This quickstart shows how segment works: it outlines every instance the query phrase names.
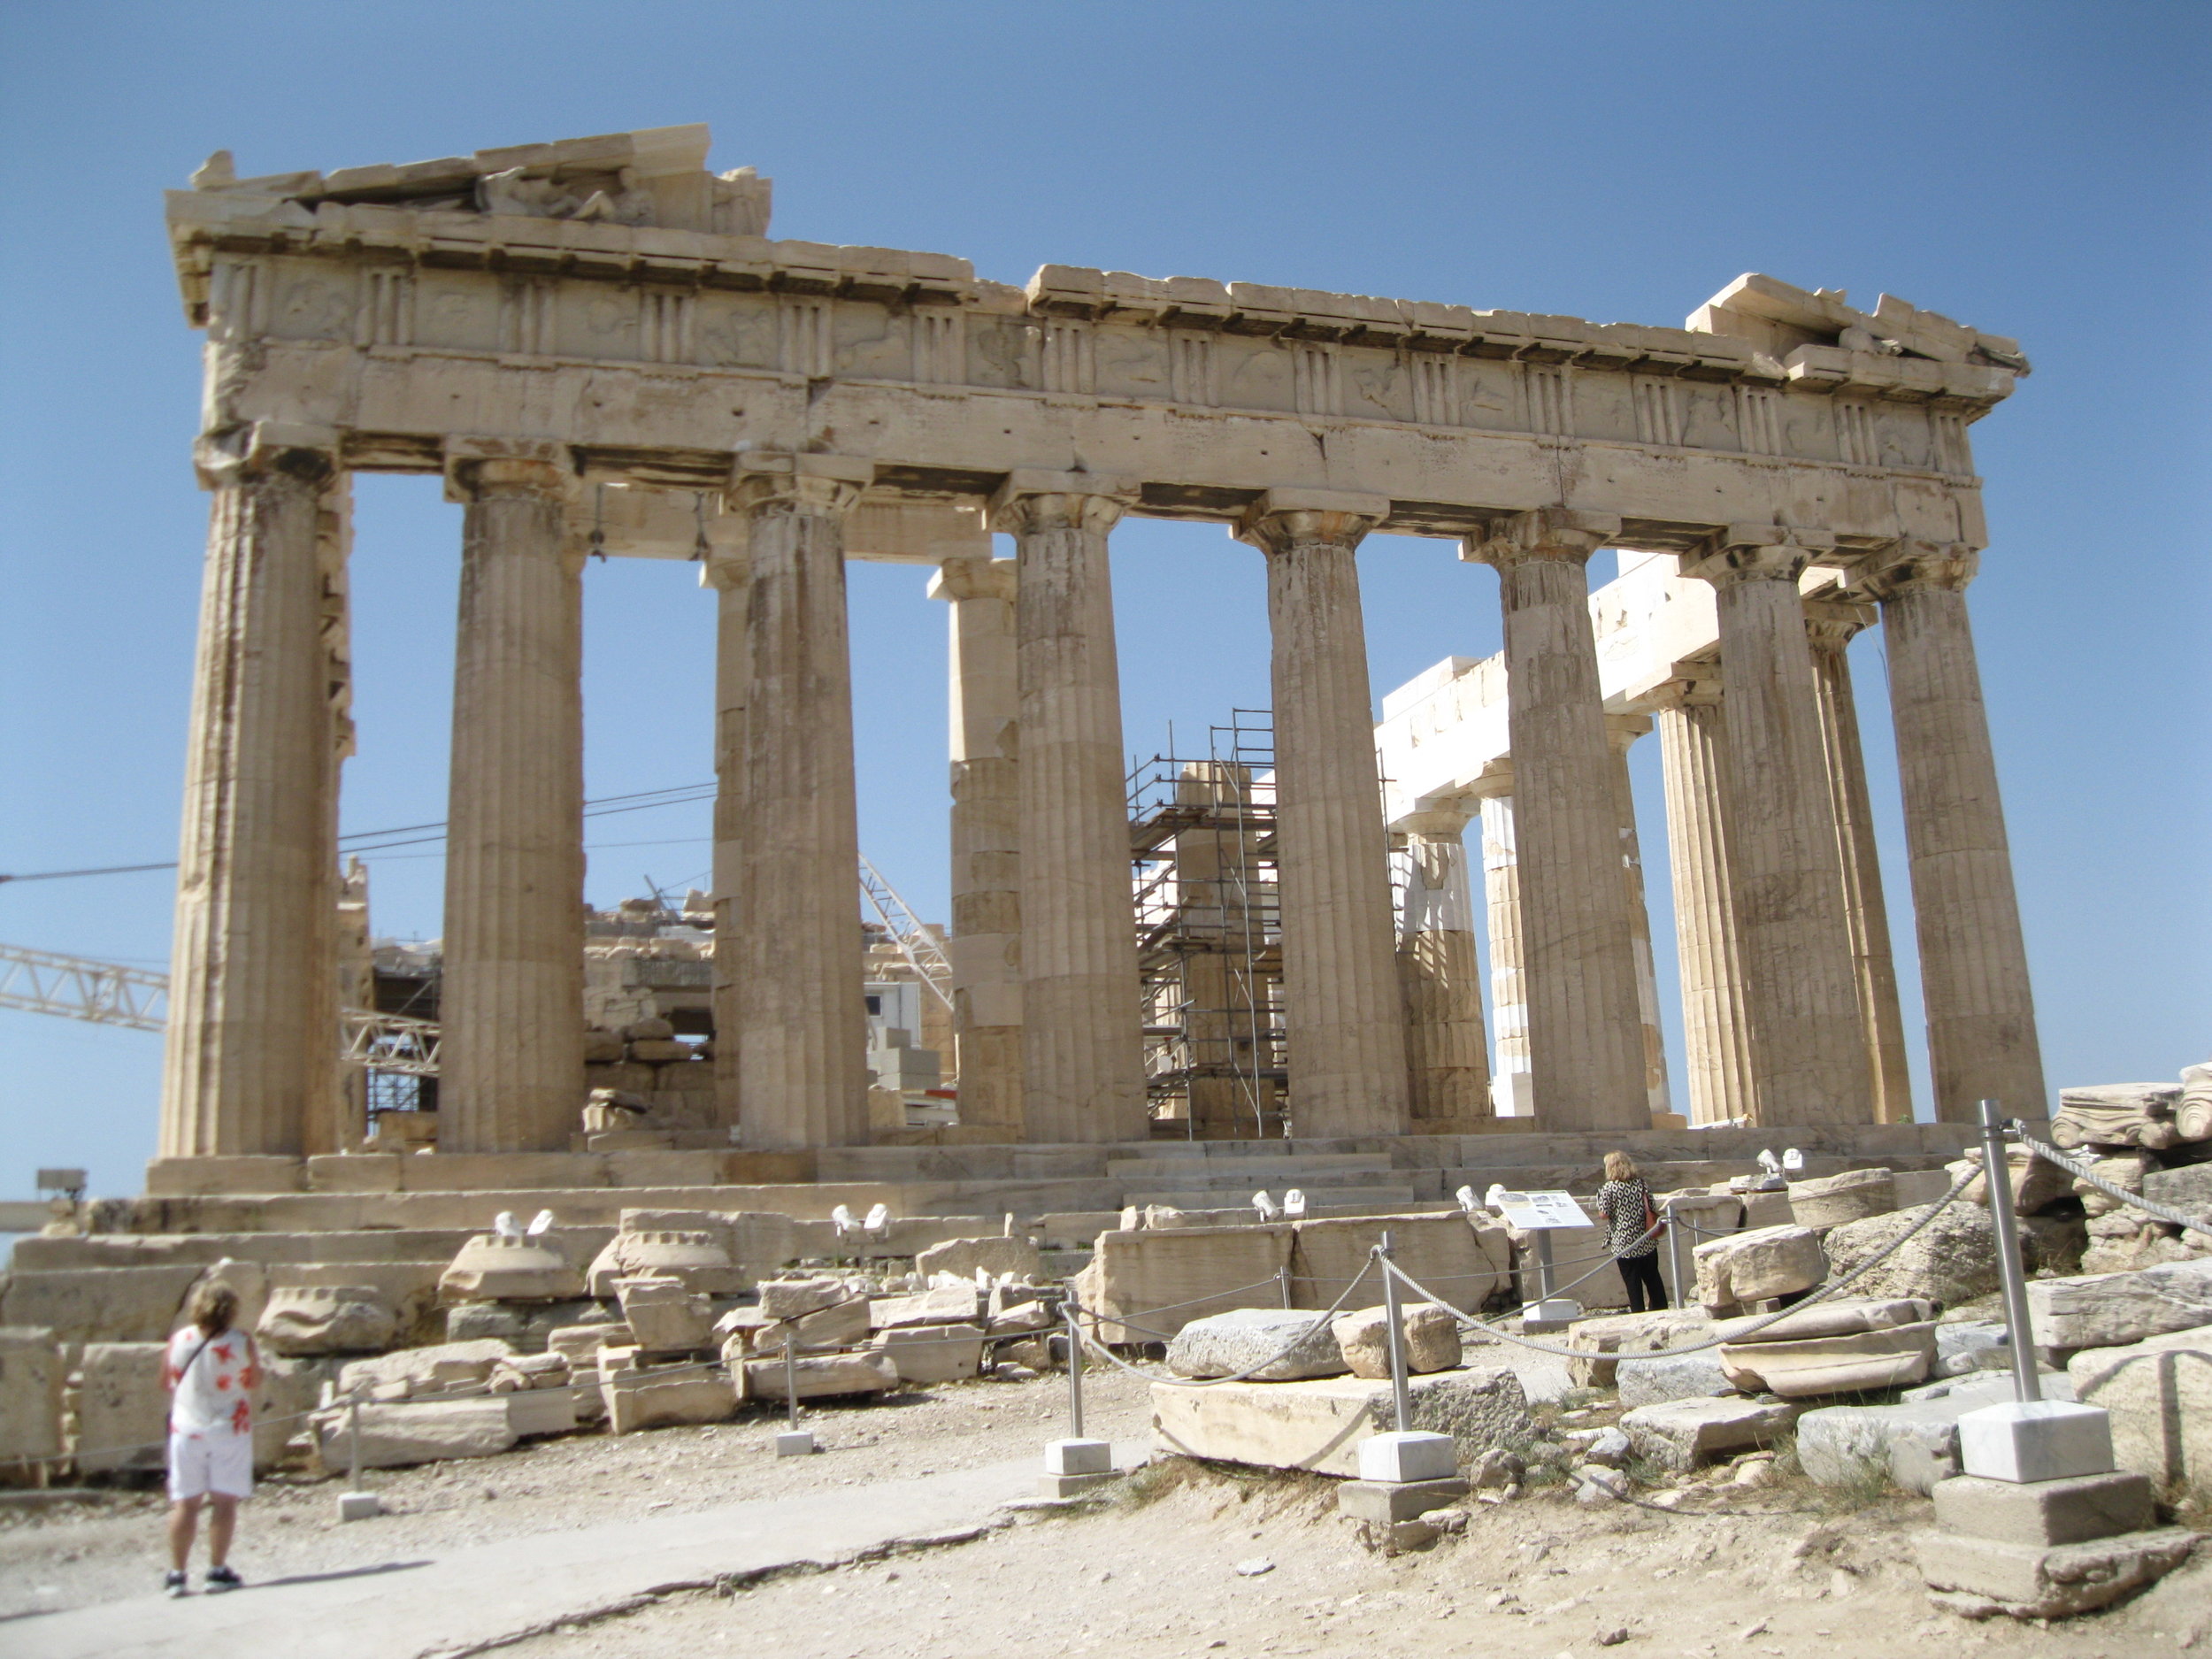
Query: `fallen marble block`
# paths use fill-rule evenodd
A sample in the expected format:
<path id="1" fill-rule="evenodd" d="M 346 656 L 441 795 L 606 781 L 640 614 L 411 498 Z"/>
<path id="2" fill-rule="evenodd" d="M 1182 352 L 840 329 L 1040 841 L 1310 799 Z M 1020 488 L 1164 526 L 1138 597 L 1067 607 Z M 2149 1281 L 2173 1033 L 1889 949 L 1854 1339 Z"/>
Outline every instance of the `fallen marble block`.
<path id="1" fill-rule="evenodd" d="M 1623 1409 L 1680 1399 L 1724 1396 L 1736 1392 L 1712 1348 L 1691 1354 L 1622 1358 L 1617 1363 L 1615 1380 Z"/>
<path id="2" fill-rule="evenodd" d="M 877 1333 L 872 1340 L 872 1348 L 889 1356 L 902 1382 L 935 1384 L 972 1379 L 979 1373 L 984 1332 L 973 1325 L 935 1325 L 894 1327 Z"/>
<path id="3" fill-rule="evenodd" d="M 710 1299 L 691 1291 L 678 1279 L 627 1277 L 615 1280 L 624 1320 L 637 1346 L 652 1353 L 696 1350 L 710 1345 L 715 1317 Z"/>
<path id="4" fill-rule="evenodd" d="M 378 1351 L 389 1347 L 397 1333 L 397 1315 L 373 1286 L 289 1286 L 272 1290 L 255 1329 L 256 1339 L 275 1355 L 299 1357 Z"/>
<path id="5" fill-rule="evenodd" d="M 795 1362 L 795 1395 L 800 1400 L 885 1393 L 898 1387 L 902 1379 L 892 1356 L 878 1348 L 861 1352 L 800 1357 Z M 787 1391 L 785 1362 L 780 1358 L 764 1358 L 744 1362 L 745 1393 L 751 1399 L 784 1401 L 792 1396 Z"/>
<path id="6" fill-rule="evenodd" d="M 1025 1281 L 1039 1279 L 1042 1271 L 1039 1248 L 1025 1236 L 993 1236 L 949 1240 L 920 1251 L 916 1256 L 916 1271 L 921 1282 L 926 1285 L 935 1272 L 947 1272 L 964 1279 L 972 1279 L 979 1268 L 995 1279 L 1010 1274 Z"/>
<path id="7" fill-rule="evenodd" d="M 1927 1224 L 1852 1286 L 1855 1295 L 1868 1299 L 1916 1298 L 1948 1308 L 1988 1294 L 1998 1288 L 1994 1226 L 1985 1207 L 1955 1201 L 1941 1207 L 1924 1205 L 1841 1225 L 1831 1230 L 1822 1242 L 1832 1277 L 1843 1280 L 1925 1219 Z"/>
<path id="8" fill-rule="evenodd" d="M 362 1468 L 389 1468 L 495 1455 L 510 1449 L 519 1437 L 508 1405 L 512 1394 L 465 1399 L 368 1404 L 359 1408 L 359 1456 Z M 354 1453 L 349 1408 L 321 1413 L 318 1417 L 320 1453 L 325 1465 L 334 1470 L 348 1468 Z"/>
<path id="9" fill-rule="evenodd" d="M 339 1370 L 336 1386 L 340 1396 L 350 1395 L 357 1389 L 374 1392 L 396 1389 L 403 1395 L 442 1393 L 487 1383 L 496 1363 L 513 1357 L 515 1349 L 502 1339 L 481 1339 L 396 1351 L 375 1357 L 349 1362 Z"/>
<path id="10" fill-rule="evenodd" d="M 1604 1316 L 1578 1320 L 1564 1335 L 1564 1346 L 1590 1352 L 1589 1359 L 1577 1357 L 1564 1362 L 1577 1386 L 1603 1387 L 1615 1386 L 1617 1363 L 1632 1355 L 1654 1353 L 1704 1340 L 1714 1333 L 1711 1318 L 1701 1307 Z"/>
<path id="11" fill-rule="evenodd" d="M 1346 1359 L 1329 1323 L 1310 1310 L 1247 1308 L 1210 1315 L 1186 1325 L 1169 1345 L 1166 1359 L 1169 1369 L 1179 1377 L 1200 1379 L 1237 1376 L 1248 1372 L 1252 1380 L 1274 1382 L 1338 1376 L 1348 1371 Z"/>
<path id="12" fill-rule="evenodd" d="M 1893 1171 L 1884 1168 L 1846 1171 L 1836 1176 L 1791 1183 L 1787 1189 L 1794 1224 L 1821 1232 L 1838 1225 L 1891 1211 L 1897 1208 L 1896 1185 Z"/>
<path id="13" fill-rule="evenodd" d="M 872 1299 L 867 1306 L 870 1328 L 879 1330 L 910 1325 L 979 1323 L 986 1316 L 983 1298 L 975 1285 L 950 1285 L 911 1294 Z"/>
<path id="14" fill-rule="evenodd" d="M 1738 1347 L 1835 1337 L 1892 1329 L 1932 1321 L 1936 1310 L 1931 1303 L 1916 1298 L 1821 1302 L 1781 1314 L 1743 1316 L 1714 1322 L 1710 1333 L 1725 1343 Z"/>
<path id="15" fill-rule="evenodd" d="M 1676 1400 L 1638 1408 L 1624 1414 L 1618 1424 L 1640 1455 L 1661 1468 L 1686 1471 L 1724 1455 L 1772 1445 L 1793 1425 L 1801 1410 L 1798 1406 L 1740 1398 L 1700 1398 Z"/>
<path id="16" fill-rule="evenodd" d="M 2004 1615 L 2024 1619 L 2063 1617 L 2111 1605 L 2180 1566 L 2193 1549 L 2197 1535 L 2183 1528 L 2129 1533 L 2090 1542 L 2050 1546 L 2004 1542 L 1945 1532 L 1922 1532 L 1915 1540 L 1920 1568 L 1939 1604 L 1966 1617 L 1978 1618 Z"/>
<path id="17" fill-rule="evenodd" d="M 734 1416 L 741 1398 L 734 1373 L 718 1367 L 677 1366 L 664 1372 L 632 1368 L 602 1372 L 600 1392 L 611 1428 L 618 1433 L 650 1428 L 722 1422 Z"/>
<path id="18" fill-rule="evenodd" d="M 1759 1228 L 1696 1246 L 1696 1299 L 1709 1310 L 1720 1310 L 1813 1288 L 1827 1279 L 1829 1265 L 1819 1239 L 1808 1228 L 1793 1225 Z"/>
<path id="19" fill-rule="evenodd" d="M 2027 1285 L 2032 1324 L 2038 1345 L 2052 1348 L 2072 1349 L 2127 1346 L 2157 1335 L 2212 1325 L 2212 1259 L 2163 1263 L 2137 1272 L 2032 1280 Z"/>
<path id="20" fill-rule="evenodd" d="M 1401 1310 L 1406 1365 L 1409 1372 L 1425 1373 L 1455 1369 L 1461 1364 L 1462 1350 L 1458 1320 L 1451 1311 L 1430 1303 L 1402 1303 Z M 1388 1324 L 1386 1308 L 1377 1307 L 1340 1314 L 1328 1327 L 1352 1375 L 1366 1379 L 1387 1379 L 1391 1374 Z"/>
<path id="21" fill-rule="evenodd" d="M 1732 1383 L 1745 1393 L 1769 1392 L 1786 1398 L 1801 1399 L 1908 1386 L 1925 1379 L 1934 1358 L 1936 1326 L 1928 1323 L 1779 1342 L 1761 1341 L 1742 1345 L 1724 1344 L 1717 1350 L 1723 1368 Z"/>
<path id="22" fill-rule="evenodd" d="M 2166 1489 L 2212 1492 L 2212 1323 L 2196 1329 L 2163 1333 L 2134 1344 L 2090 1348 L 2072 1356 L 2066 1371 L 2078 1401 L 2108 1410 L 2117 1468 L 2142 1474 Z"/>
<path id="23" fill-rule="evenodd" d="M 1280 1383 L 1226 1382 L 1199 1388 L 1156 1382 L 1151 1389 L 1155 1447 L 1163 1453 L 1266 1467 L 1301 1469 L 1351 1479 L 1359 1473 L 1359 1445 L 1394 1426 L 1391 1386 L 1386 1381 L 1338 1378 Z M 1489 1450 L 1531 1438 L 1535 1429 L 1517 1377 L 1504 1368 L 1469 1368 L 1412 1377 L 1409 1380 L 1412 1429 L 1452 1435 L 1458 1460 L 1463 1466 Z"/>
<path id="24" fill-rule="evenodd" d="M 445 1302 L 555 1301 L 574 1300 L 586 1294 L 583 1277 L 556 1242 L 544 1235 L 535 1239 L 483 1233 L 467 1240 L 439 1279 L 439 1294 Z"/>

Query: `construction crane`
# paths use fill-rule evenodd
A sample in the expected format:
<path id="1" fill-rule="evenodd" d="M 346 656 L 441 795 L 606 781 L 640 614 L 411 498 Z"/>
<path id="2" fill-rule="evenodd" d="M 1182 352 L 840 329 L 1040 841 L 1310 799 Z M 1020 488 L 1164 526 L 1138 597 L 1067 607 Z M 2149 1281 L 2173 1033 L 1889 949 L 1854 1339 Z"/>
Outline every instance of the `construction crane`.
<path id="1" fill-rule="evenodd" d="M 863 853 L 859 858 L 859 876 L 863 894 L 894 943 L 922 983 L 949 1010 L 951 1007 L 952 967 L 937 937 L 927 931 L 912 910 Z"/>
<path id="2" fill-rule="evenodd" d="M 0 943 L 0 1007 L 157 1032 L 165 1027 L 169 982 L 165 974 L 73 956 Z M 372 1010 L 342 1009 L 343 1062 L 377 1071 L 434 1077 L 438 1071 L 440 1029 L 437 1023 Z"/>

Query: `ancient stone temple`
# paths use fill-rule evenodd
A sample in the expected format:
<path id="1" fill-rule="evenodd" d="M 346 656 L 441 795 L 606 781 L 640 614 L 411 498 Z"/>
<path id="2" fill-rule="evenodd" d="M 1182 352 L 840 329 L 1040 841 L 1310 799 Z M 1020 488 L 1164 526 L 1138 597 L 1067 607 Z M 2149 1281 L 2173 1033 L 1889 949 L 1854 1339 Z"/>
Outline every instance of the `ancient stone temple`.
<path id="1" fill-rule="evenodd" d="M 732 1148 L 649 1175 L 666 1188 L 798 1179 L 913 1179 L 913 1148 L 870 1148 L 844 565 L 854 557 L 931 565 L 953 630 L 953 990 L 964 1141 L 1034 1149 L 963 1167 L 1104 1193 L 1109 1149 L 1148 1138 L 1110 544 L 1130 514 L 1217 523 L 1265 559 L 1271 631 L 1285 1108 L 1294 1136 L 1364 1148 L 1501 1129 L 1617 1138 L 1671 1111 L 1624 755 L 1655 726 L 1665 755 L 1694 1118 L 1851 1133 L 1905 1117 L 1898 1006 L 1843 641 L 1880 617 L 1889 662 L 1938 1110 L 1955 1120 L 1988 1094 L 2039 1113 L 2043 1087 L 2011 873 L 1963 597 L 1985 535 L 1967 431 L 2027 369 L 2014 343 L 1886 297 L 1874 310 L 1747 275 L 1676 329 L 1048 265 L 1016 288 L 940 254 L 769 240 L 769 181 L 706 168 L 707 130 L 693 126 L 495 150 L 438 161 L 241 179 L 219 155 L 167 206 L 186 313 L 208 341 L 199 472 L 213 500 L 188 778 L 157 1193 L 618 1185 L 646 1177 L 576 1173 L 584 1059 L 580 623 L 586 555 L 696 559 L 718 645 L 714 1089 Z M 356 472 L 432 473 L 465 509 L 453 735 L 437 1154 L 378 1174 L 351 1148 L 338 1049 L 336 795 L 346 753 L 348 487 Z M 1375 533 L 1434 538 L 1439 554 L 1495 567 L 1506 649 L 1392 699 L 1379 773 L 1356 554 Z M 1494 970 L 1490 1076 L 1463 833 L 1479 818 Z M 1584 566 L 1598 549 L 1621 549 L 1624 573 L 1594 608 Z M 1404 1165 L 1446 1171 L 1475 1160 L 1440 1145 Z"/>

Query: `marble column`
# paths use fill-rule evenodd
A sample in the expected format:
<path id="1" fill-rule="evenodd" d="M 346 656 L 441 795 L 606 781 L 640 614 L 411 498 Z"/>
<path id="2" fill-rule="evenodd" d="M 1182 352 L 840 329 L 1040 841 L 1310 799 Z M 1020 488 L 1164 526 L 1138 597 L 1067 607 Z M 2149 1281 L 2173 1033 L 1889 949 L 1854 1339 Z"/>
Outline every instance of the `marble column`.
<path id="1" fill-rule="evenodd" d="M 1407 882 L 1399 933 L 1398 963 L 1404 1001 L 1409 1064 L 1411 1133 L 1468 1134 L 1493 1115 L 1477 937 L 1464 841 L 1473 803 L 1413 815 L 1403 820 Z"/>
<path id="2" fill-rule="evenodd" d="M 290 443 L 266 429 L 250 429 L 234 442 L 204 440 L 197 458 L 202 482 L 212 494 L 187 757 L 159 1139 L 162 1157 L 300 1154 L 306 1116 L 324 1101 L 336 1063 L 337 1028 L 329 1017 L 336 968 L 330 910 L 336 852 L 326 787 L 332 739 L 321 632 L 323 580 L 318 555 L 319 500 L 336 470 L 331 441 Z"/>
<path id="3" fill-rule="evenodd" d="M 1762 1122 L 1775 1125 L 1836 1125 L 1870 1121 L 1871 1094 L 1842 894 L 1837 833 L 1797 580 L 1824 540 L 1809 532 L 1734 526 L 1710 553 L 1684 570 L 1715 585 L 1724 695 L 1732 885 L 1751 1026 L 1755 1087 Z"/>
<path id="4" fill-rule="evenodd" d="M 1133 486 L 1095 474 L 1015 472 L 992 500 L 992 524 L 1018 541 L 1017 657 L 1020 763 L 1018 768 L 1024 1136 L 1031 1143 L 1113 1142 L 1146 1140 L 1150 1124 L 1144 1081 L 1119 692 L 1108 550 L 1109 534 L 1135 495 Z"/>
<path id="5" fill-rule="evenodd" d="M 1207 761 L 1184 764 L 1176 784 L 1176 803 L 1201 813 L 1197 825 L 1175 835 L 1170 844 L 1174 864 L 1172 899 L 1184 938 L 1207 943 L 1182 953 L 1180 982 L 1161 987 L 1179 1006 L 1157 1010 L 1165 1022 L 1181 1024 L 1186 1064 L 1193 1069 L 1187 1093 L 1189 1135 L 1195 1140 L 1251 1140 L 1281 1137 L 1283 1116 L 1274 1064 L 1276 1018 L 1255 961 L 1264 953 L 1270 919 L 1260 887 L 1262 835 L 1251 827 L 1256 803 L 1251 768 L 1240 763 Z"/>
<path id="6" fill-rule="evenodd" d="M 553 458 L 459 458 L 449 462 L 451 488 L 466 503 L 453 710 L 441 1010 L 440 1151 L 449 1153 L 565 1150 L 580 1128 L 584 1091 L 581 631 L 581 550 L 566 531 L 563 503 L 572 476 Z"/>
<path id="7" fill-rule="evenodd" d="M 1628 754 L 1635 740 L 1652 730 L 1651 718 L 1639 713 L 1607 714 L 1607 730 L 1613 754 L 1612 784 L 1619 839 L 1619 856 L 1630 918 L 1646 1095 L 1649 1111 L 1655 1115 L 1672 1112 L 1647 902 L 1646 894 Z"/>
<path id="8" fill-rule="evenodd" d="M 1881 603 L 1937 1113 L 1946 1122 L 1972 1121 L 1979 1098 L 1998 1099 L 2008 1113 L 2033 1119 L 2048 1114 L 2042 1064 L 2008 846 L 1963 589 L 1977 570 L 1978 555 L 1963 546 L 1906 542 L 1893 549 L 1866 584 Z"/>
<path id="9" fill-rule="evenodd" d="M 1746 987 L 1732 899 L 1725 810 L 1726 752 L 1717 664 L 1709 672 L 1671 681 L 1655 695 L 1667 799 L 1667 820 L 1690 1118 L 1696 1125 L 1759 1121 L 1753 1081 Z"/>
<path id="10" fill-rule="evenodd" d="M 1403 999 L 1395 959 L 1386 833 L 1383 820 L 1363 625 L 1355 558 L 1360 539 L 1389 511 L 1385 498 L 1322 491 L 1279 490 L 1266 493 L 1248 511 L 1236 534 L 1266 554 L 1271 634 L 1288 1112 L 1298 1138 L 1405 1133 L 1409 1110 Z"/>
<path id="11" fill-rule="evenodd" d="M 1853 637 L 1876 619 L 1872 607 L 1835 600 L 1806 601 L 1806 617 L 1831 798 L 1837 824 L 1845 909 L 1877 1122 L 1911 1122 L 1913 1115 L 1906 1044 L 1886 902 L 1847 647 Z"/>
<path id="12" fill-rule="evenodd" d="M 1619 833 L 1585 570 L 1589 555 L 1619 532 L 1617 518 L 1548 508 L 1499 520 L 1488 540 L 1468 543 L 1468 557 L 1494 565 L 1500 572 L 1520 882 L 1520 915 L 1536 1124 L 1543 1131 L 1635 1130 L 1649 1128 L 1631 918 L 1618 864 Z"/>
<path id="13" fill-rule="evenodd" d="M 748 670 L 737 905 L 741 945 L 736 998 L 742 1144 L 750 1148 L 792 1149 L 864 1144 L 868 1139 L 866 1043 L 844 538 L 844 520 L 873 474 L 870 463 L 833 455 L 741 455 L 729 503 L 749 519 Z"/>
<path id="14" fill-rule="evenodd" d="M 949 603 L 951 933 L 945 948 L 951 964 L 959 1125 L 994 1143 L 1022 1140 L 1022 964 L 1018 768 L 1019 740 L 1015 561 L 986 557 L 947 559 L 929 583 L 929 594 Z"/>
<path id="15" fill-rule="evenodd" d="M 725 554 L 706 560 L 701 579 L 716 595 L 716 644 L 714 758 L 717 788 L 713 804 L 711 884 L 715 921 L 711 995 L 714 1026 L 714 1122 L 724 1128 L 742 1125 L 742 1014 L 739 992 L 742 978 L 745 925 L 741 895 L 745 800 L 746 712 L 750 687 L 749 637 L 751 582 L 749 556 Z"/>
<path id="16" fill-rule="evenodd" d="M 1494 1117 L 1533 1119 L 1534 1107 L 1522 928 L 1521 892 L 1513 797 L 1509 789 L 1481 797 L 1479 815 L 1490 972 L 1490 1025 L 1496 1050 L 1490 1089 Z"/>
<path id="17" fill-rule="evenodd" d="M 342 1061 L 345 1007 L 373 1007 L 373 971 L 366 957 L 366 872 L 354 861 L 360 876 L 357 909 L 349 877 L 341 873 L 335 854 L 339 833 L 342 766 L 355 750 L 355 729 L 350 712 L 351 682 L 348 575 L 351 541 L 350 493 L 345 474 L 334 472 L 325 484 L 318 507 L 319 609 L 323 670 L 321 684 L 329 722 L 325 766 L 319 780 L 326 844 L 330 850 L 326 897 L 313 948 L 316 961 L 332 964 L 323 1021 L 340 1039 L 317 1047 L 315 1060 L 324 1078 L 303 1119 L 302 1150 L 310 1156 L 342 1152 L 359 1146 L 366 1134 L 366 1071 Z M 357 933 L 361 950 L 351 951 Z"/>

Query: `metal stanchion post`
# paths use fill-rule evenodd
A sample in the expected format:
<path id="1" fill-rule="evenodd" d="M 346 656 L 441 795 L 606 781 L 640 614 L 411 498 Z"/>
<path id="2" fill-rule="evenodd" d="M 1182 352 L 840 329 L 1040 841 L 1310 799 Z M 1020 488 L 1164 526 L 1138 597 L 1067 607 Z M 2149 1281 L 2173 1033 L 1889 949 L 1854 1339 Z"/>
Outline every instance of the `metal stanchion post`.
<path id="1" fill-rule="evenodd" d="M 361 1484 L 361 1393 L 357 1386 L 348 1397 L 349 1475 L 347 1490 L 339 1494 L 339 1518 L 343 1521 L 368 1518 L 382 1513 L 380 1501 L 374 1494 L 363 1490 Z"/>
<path id="2" fill-rule="evenodd" d="M 2041 1395 L 2009 1175 L 2008 1152 L 1997 1101 L 1985 1099 L 1978 1102 L 1983 1146 L 1983 1167 L 1988 1203 L 1996 1234 L 1996 1246 L 2013 1362 L 2016 1399 L 2024 1404 L 2039 1402 Z"/>
<path id="3" fill-rule="evenodd" d="M 1085 1438 L 1082 1394 L 1083 1355 L 1081 1335 L 1073 1308 L 1065 1308 L 1064 1311 L 1068 1330 L 1069 1353 L 1069 1387 L 1070 1439 L 1079 1440 Z"/>
<path id="4" fill-rule="evenodd" d="M 784 1375 L 787 1394 L 787 1428 L 775 1436 L 774 1449 L 777 1456 L 810 1455 L 815 1449 L 811 1431 L 800 1428 L 796 1376 L 795 1334 L 787 1329 L 784 1335 Z"/>
<path id="5" fill-rule="evenodd" d="M 1385 1230 L 1375 1251 L 1382 1267 L 1388 1349 L 1393 1390 L 1395 1432 L 1402 1434 L 1409 1431 L 1409 1399 L 1407 1361 L 1398 1283 L 1391 1267 L 1393 1247 L 1391 1232 Z"/>
<path id="6" fill-rule="evenodd" d="M 1694 1270 L 1684 1240 L 1684 1221 L 1676 1214 L 1673 1202 L 1671 1198 L 1663 1214 L 1665 1222 L 1670 1271 L 1673 1280 L 1674 1302 L 1677 1307 L 1686 1307 L 1691 1300 L 1694 1288 Z"/>
<path id="7" fill-rule="evenodd" d="M 1540 1228 L 1536 1234 L 1536 1244 L 1538 1279 L 1538 1301 L 1540 1304 L 1548 1302 L 1552 1299 L 1554 1280 L 1553 1251 L 1550 1233 L 1548 1228 Z"/>
<path id="8" fill-rule="evenodd" d="M 1294 1306 L 1294 1295 L 1292 1276 L 1289 1269 L 1286 1265 L 1278 1270 L 1278 1276 L 1281 1306 L 1286 1310 Z"/>

